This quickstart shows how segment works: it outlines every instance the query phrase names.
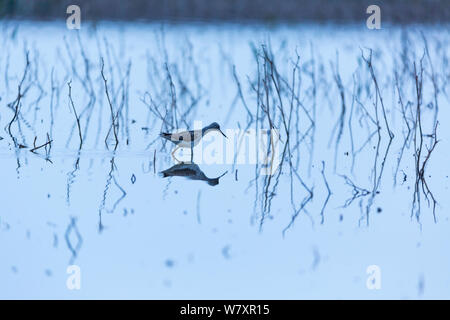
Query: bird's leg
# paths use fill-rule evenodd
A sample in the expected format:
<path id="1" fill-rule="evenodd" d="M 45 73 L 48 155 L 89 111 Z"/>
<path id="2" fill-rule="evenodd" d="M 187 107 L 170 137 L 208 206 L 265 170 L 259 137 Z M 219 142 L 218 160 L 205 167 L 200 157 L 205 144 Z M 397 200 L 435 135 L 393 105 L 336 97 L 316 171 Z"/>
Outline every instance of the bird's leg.
<path id="1" fill-rule="evenodd" d="M 181 147 L 177 145 L 174 150 L 173 150 L 171 154 L 173 158 L 176 162 L 180 163 L 182 162 L 178 160 L 174 154 L 174 153 Z"/>
<path id="2" fill-rule="evenodd" d="M 191 142 L 191 163 L 193 163 L 193 145 Z"/>

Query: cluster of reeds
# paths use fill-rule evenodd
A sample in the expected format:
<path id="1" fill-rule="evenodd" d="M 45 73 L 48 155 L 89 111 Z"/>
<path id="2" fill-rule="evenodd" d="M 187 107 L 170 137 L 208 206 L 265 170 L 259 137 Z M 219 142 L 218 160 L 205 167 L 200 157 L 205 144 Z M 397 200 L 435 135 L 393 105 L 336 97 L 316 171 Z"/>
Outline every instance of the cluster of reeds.
<path id="1" fill-rule="evenodd" d="M 291 209 L 283 234 L 293 226 L 298 217 L 303 215 L 312 220 L 318 215 L 322 224 L 326 219 L 327 207 L 331 199 L 345 209 L 358 201 L 362 220 L 368 224 L 377 197 L 388 180 L 388 167 L 393 170 L 393 185 L 397 186 L 399 178 L 405 183 L 409 174 L 415 176 L 410 215 L 419 219 L 425 198 L 436 222 L 437 200 L 426 172 L 438 144 L 437 134 L 441 104 L 448 103 L 450 75 L 444 71 L 449 68 L 448 42 L 416 35 L 403 32 L 401 50 L 384 57 L 371 49 L 361 49 L 354 70 L 343 70 L 338 51 L 335 57 L 326 61 L 316 52 L 314 44 L 291 51 L 281 48 L 274 50 L 270 43 L 251 43 L 253 72 L 243 75 L 229 57 L 222 60 L 230 69 L 227 79 L 235 93 L 230 104 L 229 118 L 235 113 L 242 115 L 239 123 L 245 123 L 244 131 L 253 128 L 257 133 L 263 129 L 276 129 L 280 137 L 274 137 L 270 130 L 266 150 L 257 149 L 257 153 L 263 152 L 269 164 L 273 163 L 276 147 L 280 147 L 280 165 L 267 175 L 260 174 L 264 167 L 260 162 L 255 165 L 255 176 L 247 187 L 255 190 L 253 219 L 261 231 L 267 219 L 273 217 L 272 208 L 279 195 L 288 195 Z M 132 71 L 136 64 L 123 53 L 123 47 L 117 47 L 93 28 L 90 35 L 97 47 L 87 49 L 83 38 L 78 32 L 72 40 L 65 39 L 50 73 L 37 49 L 24 43 L 23 66 L 19 76 L 10 72 L 11 59 L 7 44 L 1 61 L 5 90 L 17 92 L 11 101 L 1 100 L 1 113 L 8 139 L 4 139 L 15 153 L 19 169 L 21 152 L 26 149 L 50 162 L 52 146 L 57 142 L 65 141 L 65 149 L 76 149 L 74 166 L 67 175 L 67 202 L 70 203 L 70 190 L 80 166 L 80 158 L 85 148 L 102 148 L 102 143 L 112 159 L 99 209 L 99 230 L 103 230 L 101 216 L 104 211 L 113 212 L 118 202 L 113 205 L 112 211 L 105 208 L 107 193 L 112 182 L 122 191 L 122 200 L 126 193 L 115 177 L 115 151 L 131 148 L 136 130 L 131 129 L 135 120 L 130 118 L 130 95 L 139 95 L 142 107 L 147 113 L 139 134 L 146 134 L 146 151 L 150 152 L 154 174 L 156 170 L 157 132 L 183 128 L 190 129 L 198 111 L 205 107 L 209 93 L 199 68 L 202 62 L 195 59 L 193 44 L 187 39 L 179 48 L 183 60 L 172 59 L 167 51 L 164 31 L 157 34 L 154 48 L 147 50 L 145 60 L 147 79 L 145 92 L 134 92 Z M 333 197 L 338 182 L 331 183 L 330 175 L 341 175 L 340 184 L 350 187 L 351 196 L 344 200 Z M 4 43 L 14 39 L 16 30 L 4 28 Z M 70 123 L 58 123 L 61 114 L 70 114 Z M 323 123 L 324 114 L 328 114 L 334 123 Z M 318 142 L 319 137 L 327 136 L 328 143 Z M 392 69 L 385 67 L 386 61 L 392 62 Z M 343 165 L 348 156 L 350 165 Z M 69 127 L 65 137 L 63 127 Z M 332 150 L 332 156 L 323 149 Z M 237 169 L 233 166 L 237 182 Z"/>

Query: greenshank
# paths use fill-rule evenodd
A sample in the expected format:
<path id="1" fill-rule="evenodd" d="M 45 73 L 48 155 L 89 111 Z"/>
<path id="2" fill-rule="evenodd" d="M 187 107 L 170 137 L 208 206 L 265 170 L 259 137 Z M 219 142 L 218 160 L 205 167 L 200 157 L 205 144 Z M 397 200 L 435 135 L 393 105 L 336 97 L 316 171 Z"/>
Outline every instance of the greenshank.
<path id="1" fill-rule="evenodd" d="M 159 173 L 163 177 L 169 177 L 176 176 L 185 177 L 192 180 L 197 180 L 206 181 L 209 185 L 214 186 L 219 184 L 219 179 L 227 173 L 227 171 L 220 176 L 216 178 L 208 178 L 196 163 L 186 163 L 182 162 L 175 165 Z"/>
<path id="2" fill-rule="evenodd" d="M 219 131 L 226 139 L 227 137 L 221 130 L 219 124 L 216 122 L 214 122 L 200 130 L 194 130 L 186 131 L 175 133 L 160 133 L 160 136 L 165 139 L 170 141 L 176 145 L 176 148 L 172 152 L 172 157 L 178 161 L 174 154 L 179 148 L 191 148 L 191 163 L 193 160 L 193 147 L 198 144 L 201 139 L 209 132 L 215 131 Z"/>

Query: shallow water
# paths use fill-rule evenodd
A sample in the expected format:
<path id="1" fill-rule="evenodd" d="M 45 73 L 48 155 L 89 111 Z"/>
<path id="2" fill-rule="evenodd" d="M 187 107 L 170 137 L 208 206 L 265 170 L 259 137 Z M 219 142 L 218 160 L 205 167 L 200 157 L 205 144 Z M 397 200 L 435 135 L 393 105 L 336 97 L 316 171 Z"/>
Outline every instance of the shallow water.
<path id="1" fill-rule="evenodd" d="M 242 299 L 353 298 L 449 298 L 450 266 L 447 201 L 449 171 L 447 166 L 449 103 L 447 96 L 449 36 L 446 26 L 387 26 L 381 31 L 370 31 L 361 26 L 292 25 L 284 26 L 190 25 L 104 24 L 83 27 L 78 38 L 75 31 L 67 30 L 64 23 L 5 22 L 1 25 L 0 86 L 0 137 L 0 164 L 2 181 L 0 215 L 0 298 L 229 298 Z M 291 154 L 296 172 L 291 172 L 286 157 L 279 178 L 275 173 L 268 192 L 264 192 L 266 177 L 255 178 L 255 164 L 206 163 L 215 159 L 211 142 L 227 143 L 220 135 L 210 133 L 202 150 L 195 148 L 195 161 L 207 177 L 214 178 L 226 173 L 215 186 L 181 177 L 162 178 L 158 173 L 175 165 L 169 154 L 173 147 L 157 137 L 165 125 L 148 107 L 150 96 L 160 110 L 172 103 L 165 66 L 170 67 L 177 99 L 179 128 L 193 127 L 196 120 L 205 125 L 217 120 L 223 129 L 245 129 L 249 119 L 233 76 L 233 64 L 248 108 L 256 114 L 256 99 L 249 83 L 257 77 L 252 45 L 260 49 L 262 43 L 271 48 L 281 75 L 291 80 L 293 64 L 299 52 L 301 69 L 298 95 L 305 109 L 296 109 L 293 118 L 302 134 L 291 131 L 289 139 L 297 143 L 310 126 L 306 110 L 313 112 L 309 68 L 314 60 L 318 83 L 314 143 L 307 139 Z M 425 33 L 439 90 L 438 143 L 425 168 L 427 183 L 438 203 L 435 214 L 421 192 L 421 212 L 413 209 L 415 178 L 414 145 L 409 143 L 397 168 L 406 130 L 394 84 L 394 68 L 404 75 L 403 100 L 415 103 L 413 76 L 401 69 L 402 36 L 409 35 L 407 59 L 419 63 L 425 49 L 420 30 Z M 367 141 L 376 128 L 352 99 L 354 74 L 361 87 L 362 104 L 374 118 L 375 91 L 360 52 L 373 48 L 373 62 L 380 86 L 390 128 L 395 136 L 391 146 L 380 110 L 381 140 L 377 158 L 377 134 Z M 7 129 L 15 112 L 6 105 L 15 100 L 25 66 L 25 50 L 29 49 L 30 67 L 26 83 L 32 84 L 20 102 L 19 120 L 12 122 L 12 136 Z M 116 151 L 112 134 L 104 141 L 111 127 L 111 116 L 101 73 L 101 57 L 114 108 L 121 108 Z M 346 107 L 342 136 L 336 140 L 341 101 L 332 73 L 337 64 L 345 91 Z M 434 103 L 431 68 L 425 56 L 423 107 Z M 68 265 L 78 265 L 81 272 L 81 290 L 71 290 L 66 286 Z M 371 291 L 367 286 L 367 267 L 376 264 L 381 272 L 381 289 Z M 81 151 L 74 112 L 67 93 L 70 80 L 74 105 L 80 116 L 83 140 Z M 424 135 L 433 133 L 433 104 L 423 112 Z M 345 176 L 370 194 L 348 202 L 354 189 L 345 182 Z M 287 141 L 281 118 L 277 119 L 281 148 Z M 41 148 L 31 154 L 34 138 L 37 146 L 46 143 L 48 132 L 52 150 Z M 297 211 L 312 189 L 313 197 L 301 211 Z M 272 189 L 270 211 L 263 207 Z M 423 149 L 431 148 L 432 138 L 427 137 Z M 379 176 L 379 185 L 371 197 L 372 186 Z M 327 203 L 327 182 L 332 193 Z M 261 128 L 268 129 L 268 122 L 262 122 Z M 88 62 L 88 79 L 84 57 Z M 290 102 L 287 94 L 282 102 Z"/>

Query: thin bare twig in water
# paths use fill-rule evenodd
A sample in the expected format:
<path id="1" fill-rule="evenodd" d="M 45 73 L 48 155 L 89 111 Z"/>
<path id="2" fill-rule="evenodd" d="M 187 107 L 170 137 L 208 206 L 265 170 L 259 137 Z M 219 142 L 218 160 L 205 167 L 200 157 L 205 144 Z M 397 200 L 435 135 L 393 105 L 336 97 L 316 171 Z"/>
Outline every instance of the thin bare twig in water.
<path id="1" fill-rule="evenodd" d="M 120 185 L 117 181 L 115 176 L 113 176 L 113 181 L 116 187 L 120 190 L 121 194 L 121 195 L 114 203 L 112 207 L 112 209 L 106 211 L 109 213 L 114 213 L 119 203 L 125 198 L 127 194 L 126 192 Z"/>
<path id="2" fill-rule="evenodd" d="M 167 75 L 167 79 L 169 82 L 170 93 L 171 99 L 171 107 L 173 118 L 175 122 L 175 127 L 178 128 L 177 110 L 177 106 L 176 91 L 169 68 L 167 62 L 165 64 L 165 68 Z"/>
<path id="3" fill-rule="evenodd" d="M 439 90 L 437 82 L 437 78 L 434 69 L 433 63 L 429 52 L 428 43 L 423 32 L 421 32 L 425 47 L 425 52 L 429 62 L 431 70 L 430 78 L 433 85 L 434 93 L 434 106 L 435 110 L 434 115 L 434 123 L 438 122 L 437 121 L 438 113 L 439 112 L 438 99 Z"/>
<path id="4" fill-rule="evenodd" d="M 420 171 L 420 179 L 422 187 L 422 191 L 425 195 L 426 198 L 429 204 L 429 198 L 427 197 L 430 197 L 432 201 L 433 211 L 433 218 L 435 223 L 437 222 L 436 215 L 435 211 L 436 211 L 437 200 L 435 198 L 429 187 L 427 182 L 425 178 L 425 169 L 428 162 L 439 140 L 437 140 L 437 135 L 436 133 L 439 122 L 437 121 L 435 124 L 434 133 L 432 134 L 433 138 L 433 142 L 431 148 L 428 149 L 428 152 L 422 164 Z"/>
<path id="5" fill-rule="evenodd" d="M 153 161 L 153 169 L 155 175 L 156 173 L 156 149 L 154 150 Z"/>
<path id="6" fill-rule="evenodd" d="M 299 100 L 300 86 L 298 88 L 297 96 L 295 93 L 296 84 L 295 86 L 296 73 L 300 65 L 300 57 L 297 52 L 297 55 L 292 72 L 292 81 L 291 85 L 280 76 L 274 64 L 271 64 L 271 76 L 279 102 L 278 108 L 280 111 L 281 121 L 285 130 L 286 138 L 285 146 L 281 162 L 285 158 L 285 153 L 287 150 L 287 157 L 289 165 L 290 175 L 290 198 L 293 214 L 289 223 L 282 232 L 284 237 L 286 231 L 293 225 L 297 217 L 302 211 L 309 216 L 305 208 L 308 203 L 313 199 L 313 188 L 307 186 L 292 163 L 292 154 L 290 140 L 291 123 L 294 106 L 294 101 L 303 108 L 311 124 L 304 136 L 305 137 L 312 129 L 315 124 L 308 111 L 304 108 Z M 294 175 L 297 178 L 301 185 L 307 192 L 307 194 L 301 202 L 297 210 L 294 199 L 294 183 L 293 179 Z M 284 110 L 281 95 L 281 83 L 284 83 L 288 93 L 290 93 L 289 113 L 287 119 Z M 275 187 L 278 183 L 281 171 L 280 169 L 272 194 L 275 194 Z M 300 72 L 299 73 L 299 86 L 301 81 Z"/>
<path id="7" fill-rule="evenodd" d="M 115 159 L 113 156 L 110 161 L 111 164 L 107 179 L 106 180 L 105 188 L 104 188 L 102 200 L 98 211 L 99 212 L 99 216 L 98 231 L 100 233 L 104 230 L 104 226 L 102 222 L 102 214 L 105 209 L 106 205 L 106 202 L 107 194 L 111 185 L 111 181 L 113 181 L 114 175 L 113 177 L 113 173 L 115 169 Z M 124 193 L 124 191 L 122 188 L 122 193 Z"/>
<path id="8" fill-rule="evenodd" d="M 15 146 L 16 147 L 20 146 L 17 142 L 11 131 L 11 127 L 14 122 L 14 121 L 18 120 L 19 114 L 20 103 L 22 98 L 30 87 L 29 86 L 24 90 L 22 90 L 23 85 L 26 78 L 28 74 L 29 68 L 30 66 L 29 53 L 27 50 L 25 54 L 26 56 L 26 64 L 22 79 L 21 80 L 18 86 L 18 93 L 16 98 L 15 101 L 7 105 L 14 111 L 14 115 L 13 117 L 7 126 L 7 131 L 13 142 Z"/>
<path id="9" fill-rule="evenodd" d="M 267 118 L 270 128 L 270 143 L 267 144 L 267 149 L 266 158 L 271 157 L 270 162 L 270 172 L 265 176 L 263 184 L 261 208 L 261 216 L 259 224 L 259 229 L 261 233 L 266 216 L 270 216 L 272 202 L 277 190 L 283 170 L 284 163 L 287 162 L 289 166 L 291 204 L 293 211 L 289 224 L 284 229 L 282 233 L 284 237 L 287 230 L 292 227 L 300 213 L 303 212 L 310 217 L 305 207 L 313 199 L 313 192 L 312 188 L 308 187 L 299 174 L 292 161 L 292 150 L 290 140 L 292 117 L 295 109 L 294 104 L 301 107 L 313 125 L 314 120 L 310 117 L 308 110 L 304 107 L 299 99 L 300 85 L 301 80 L 300 73 L 298 73 L 299 85 L 296 87 L 297 72 L 300 66 L 300 57 L 297 53 L 297 59 L 293 61 L 292 78 L 292 82 L 287 80 L 280 75 L 275 64 L 274 57 L 268 47 L 263 45 L 261 54 L 256 55 L 257 62 L 260 56 L 262 59 L 262 72 L 258 67 L 258 85 L 256 90 L 254 84 L 252 87 L 258 94 L 257 98 L 258 104 L 262 111 L 261 118 L 257 116 L 256 120 L 262 122 Z M 274 121 L 283 128 L 285 138 L 284 147 L 278 162 L 279 166 L 276 169 L 277 173 L 275 174 L 273 167 L 275 153 L 274 132 L 278 135 L 280 135 L 275 129 Z M 307 194 L 297 207 L 295 203 L 294 190 L 294 178 L 296 178 L 302 187 L 306 190 Z M 261 99 L 260 96 L 260 82 L 261 84 Z M 312 124 L 307 131 L 311 131 Z M 261 71 L 263 76 L 259 77 Z"/>
<path id="10" fill-rule="evenodd" d="M 113 107 L 110 97 L 108 89 L 107 80 L 104 74 L 104 61 L 102 57 L 101 60 L 101 75 L 103 79 L 105 88 L 105 91 L 110 109 L 111 117 L 111 121 L 112 121 L 111 125 L 114 136 L 115 141 L 115 145 L 114 150 L 116 150 L 119 143 L 118 137 L 117 134 L 117 129 L 116 118 Z M 105 144 L 108 149 L 108 144 L 107 142 L 109 134 L 109 131 L 108 134 L 105 139 Z"/>
<path id="11" fill-rule="evenodd" d="M 46 157 L 46 160 L 49 160 L 52 146 L 51 142 L 50 144 L 49 142 L 48 146 L 49 147 L 45 146 Z M 49 133 L 47 131 L 47 141 L 51 141 Z"/>
<path id="12" fill-rule="evenodd" d="M 312 120 L 311 143 L 311 149 L 309 157 L 308 175 L 310 178 L 311 172 L 313 162 L 315 146 L 316 125 L 317 103 L 317 95 L 316 72 L 316 64 L 314 56 L 314 52 L 312 43 L 310 43 L 311 63 L 311 71 L 309 74 L 311 79 L 312 87 L 312 110 L 313 108 L 312 116 Z M 297 160 L 298 162 L 300 157 L 298 153 Z M 297 115 L 298 117 L 298 112 Z"/>
<path id="13" fill-rule="evenodd" d="M 264 76 L 262 80 L 261 78 L 263 84 L 265 96 L 265 103 L 262 102 L 260 106 L 262 110 L 265 114 L 269 123 L 269 126 L 271 130 L 274 128 L 270 112 L 270 101 L 269 97 L 270 95 L 270 91 L 269 87 L 270 81 L 268 73 L 268 63 L 272 62 L 268 59 L 269 58 L 264 48 L 264 62 L 263 66 L 264 70 Z M 264 200 L 263 204 L 264 204 L 261 216 L 259 227 L 261 232 L 266 215 L 268 211 L 267 209 L 269 200 L 269 195 L 268 193 L 272 178 L 272 173 L 266 176 L 264 195 Z M 283 161 L 281 161 L 280 171 L 281 173 L 282 165 Z M 269 149 L 268 152 L 270 151 L 270 147 L 268 146 Z"/>
<path id="14" fill-rule="evenodd" d="M 69 92 L 68 94 L 70 103 L 75 116 L 78 129 L 79 137 L 80 141 L 79 150 L 81 150 L 83 144 L 83 140 L 82 135 L 80 121 L 76 110 L 74 104 L 72 97 L 72 93 L 71 82 L 70 80 L 68 83 Z"/>
<path id="15" fill-rule="evenodd" d="M 363 59 L 367 64 L 369 68 L 372 78 L 373 81 L 375 85 L 376 91 L 378 94 L 380 101 L 382 109 L 383 116 L 385 124 L 387 130 L 391 140 L 394 138 L 394 135 L 390 128 L 387 118 L 387 116 L 381 93 L 379 87 L 377 79 L 375 75 L 372 63 L 372 50 L 370 50 L 370 54 L 368 59 L 365 58 L 364 54 L 361 55 Z"/>
<path id="16" fill-rule="evenodd" d="M 35 146 L 35 143 L 34 146 L 31 150 L 30 148 L 30 152 L 36 153 L 34 152 L 39 149 L 48 146 L 46 145 L 51 145 L 51 144 L 53 140 L 47 140 L 47 142 L 39 146 Z M 35 140 L 36 142 L 36 137 Z"/>
<path id="17" fill-rule="evenodd" d="M 321 224 L 325 223 L 324 222 L 324 212 L 332 193 L 329 186 L 328 182 L 325 175 L 325 163 L 326 162 L 322 161 L 322 168 L 321 172 L 323 179 L 325 185 L 328 193 L 321 210 L 320 217 L 321 215 Z"/>
<path id="18" fill-rule="evenodd" d="M 344 175 L 340 177 L 343 177 L 345 180 L 345 184 L 350 186 L 353 190 L 352 191 L 352 197 L 346 200 L 343 206 L 341 207 L 346 208 L 352 204 L 354 200 L 358 199 L 359 198 L 364 197 L 372 193 L 368 190 L 364 188 L 362 188 L 356 185 L 355 184 L 350 178 Z"/>
<path id="19" fill-rule="evenodd" d="M 78 150 L 77 157 L 77 158 L 75 161 L 73 170 L 68 173 L 67 175 L 68 179 L 67 178 L 66 195 L 66 201 L 67 205 L 70 205 L 70 201 L 71 187 L 75 180 L 76 172 L 77 172 L 79 168 L 80 156 L 80 150 Z"/>
<path id="20" fill-rule="evenodd" d="M 51 86 L 50 105 L 50 136 L 54 137 L 53 136 L 54 116 L 54 102 L 55 92 L 57 88 L 56 84 L 55 86 L 54 73 L 54 68 L 53 66 L 51 73 Z"/>
<path id="21" fill-rule="evenodd" d="M 374 105 L 375 109 L 375 117 L 377 125 L 378 143 L 377 141 L 376 152 L 373 168 L 373 185 L 370 198 L 367 203 L 366 210 L 366 224 L 369 225 L 369 216 L 370 210 L 376 196 L 379 192 L 378 190 L 380 185 L 385 166 L 394 135 L 390 129 L 384 104 L 383 100 L 376 76 L 373 68 L 372 59 L 372 51 L 370 49 L 369 58 L 365 57 L 362 51 L 362 58 L 366 63 L 369 69 L 373 82 L 375 86 L 375 101 Z M 377 174 L 378 168 L 378 161 L 382 138 L 381 133 L 381 127 L 379 119 L 378 110 L 378 99 L 380 102 L 383 116 L 387 132 L 388 132 L 389 138 L 388 144 L 386 148 L 385 153 L 380 166 L 379 174 Z"/>
<path id="22" fill-rule="evenodd" d="M 353 174 L 354 170 L 355 162 L 356 158 L 354 141 L 352 124 L 354 107 L 356 98 L 356 90 L 357 82 L 355 78 L 355 74 L 354 73 L 352 77 L 353 79 L 353 84 L 352 101 L 350 110 L 350 114 L 348 120 L 348 124 L 350 139 L 352 157 L 351 173 L 352 172 Z"/>
<path id="23" fill-rule="evenodd" d="M 423 146 L 423 135 L 421 121 L 421 108 L 420 110 L 422 96 L 422 92 L 423 70 L 422 61 L 421 59 L 420 77 L 417 73 L 415 61 L 414 64 L 414 74 L 416 94 L 416 115 L 414 129 L 414 137 L 415 159 L 415 166 L 416 172 L 415 187 L 413 198 L 413 203 L 411 211 L 411 216 L 413 216 L 416 203 L 417 203 L 418 209 L 416 213 L 416 218 L 419 222 L 420 212 L 420 205 L 421 207 L 419 186 L 420 180 L 420 162 L 421 154 Z M 417 136 L 419 133 L 419 143 L 417 140 Z"/>
<path id="24" fill-rule="evenodd" d="M 308 187 L 299 176 L 297 171 L 294 171 L 294 173 L 297 177 L 307 192 L 308 193 L 304 198 L 300 204 L 299 208 L 296 211 L 292 216 L 290 221 L 288 225 L 283 229 L 282 233 L 283 237 L 284 237 L 287 230 L 292 227 L 299 214 L 303 211 L 307 214 L 307 212 L 305 209 L 306 205 L 313 199 L 313 189 Z"/>
<path id="25" fill-rule="evenodd" d="M 432 143 L 431 149 L 429 148 L 424 160 L 421 162 L 424 143 L 423 139 L 424 135 L 422 127 L 421 107 L 422 103 L 423 75 L 423 67 L 422 63 L 423 57 L 420 61 L 420 72 L 417 72 L 416 64 L 414 62 L 414 76 L 416 92 L 416 99 L 417 103 L 416 108 L 416 116 L 414 130 L 415 163 L 416 174 L 414 194 L 413 195 L 413 203 L 411 211 L 411 217 L 414 213 L 414 209 L 418 208 L 415 213 L 417 222 L 420 222 L 421 203 L 420 192 L 421 189 L 429 205 L 430 197 L 433 205 L 433 218 L 435 223 L 437 222 L 435 212 L 437 202 L 425 179 L 425 169 L 430 157 L 438 142 L 436 135 L 436 133 L 438 122 L 435 123 L 433 135 L 431 133 Z"/>
<path id="26" fill-rule="evenodd" d="M 65 233 L 65 237 L 66 243 L 71 253 L 70 264 L 74 264 L 73 263 L 78 255 L 78 253 L 81 248 L 83 240 L 79 231 L 76 224 L 76 218 L 72 217 L 70 223 L 67 228 Z M 72 232 L 74 232 L 76 237 L 76 245 L 74 246 L 71 241 L 71 237 L 70 237 Z"/>
<path id="27" fill-rule="evenodd" d="M 399 83 L 398 74 L 399 73 L 395 72 L 395 85 L 397 89 L 398 96 L 400 105 L 401 106 L 402 118 L 406 125 L 407 130 L 402 147 L 399 154 L 397 161 L 397 165 L 395 170 L 394 173 L 394 186 L 396 186 L 397 182 L 397 177 L 400 165 L 403 157 L 404 151 L 410 142 L 411 135 L 412 131 L 409 121 L 406 115 L 406 109 L 409 105 L 409 101 L 406 107 L 403 102 L 402 94 Z"/>
<path id="28" fill-rule="evenodd" d="M 340 96 L 341 100 L 341 111 L 338 122 L 337 121 L 336 127 L 338 127 L 338 132 L 336 137 L 335 148 L 334 166 L 334 170 L 336 173 L 337 161 L 337 157 L 340 141 L 342 137 L 344 126 L 344 122 L 346 113 L 345 92 L 339 72 L 339 62 L 338 53 L 336 53 L 336 70 L 333 69 L 334 78 L 339 91 Z"/>

